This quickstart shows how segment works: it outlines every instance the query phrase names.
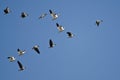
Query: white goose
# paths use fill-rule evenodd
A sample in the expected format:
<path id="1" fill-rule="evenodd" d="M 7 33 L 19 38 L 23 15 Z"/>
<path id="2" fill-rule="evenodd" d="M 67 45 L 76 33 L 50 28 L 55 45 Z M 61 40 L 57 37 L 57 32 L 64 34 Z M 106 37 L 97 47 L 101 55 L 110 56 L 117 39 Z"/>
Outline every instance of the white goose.
<path id="1" fill-rule="evenodd" d="M 18 47 L 17 51 L 19 55 L 20 56 L 26 53 L 26 51 L 24 50 L 20 50 Z"/>
<path id="2" fill-rule="evenodd" d="M 60 25 L 57 23 L 56 24 L 57 28 L 60 32 L 64 31 L 64 27 Z"/>
<path id="3" fill-rule="evenodd" d="M 12 62 L 16 60 L 16 58 L 12 56 L 8 56 L 10 57 L 6 57 L 8 58 L 10 62 Z"/>
<path id="4" fill-rule="evenodd" d="M 52 15 L 52 20 L 54 20 L 58 18 L 58 14 L 55 13 L 51 10 L 49 10 L 51 17 Z"/>

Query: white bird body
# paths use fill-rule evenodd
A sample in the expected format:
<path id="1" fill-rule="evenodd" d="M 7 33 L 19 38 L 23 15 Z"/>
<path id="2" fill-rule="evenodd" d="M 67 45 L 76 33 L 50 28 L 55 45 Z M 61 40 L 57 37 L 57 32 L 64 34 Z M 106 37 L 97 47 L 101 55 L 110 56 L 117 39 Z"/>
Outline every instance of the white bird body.
<path id="1" fill-rule="evenodd" d="M 56 24 L 57 28 L 60 32 L 64 31 L 64 27 L 63 26 L 58 24 L 57 22 Z"/>
<path id="2" fill-rule="evenodd" d="M 51 10 L 49 10 L 51 17 L 52 15 L 52 20 L 54 20 L 58 18 L 59 17 L 58 14 L 55 13 Z"/>
<path id="3" fill-rule="evenodd" d="M 26 51 L 24 50 L 20 50 L 18 47 L 17 51 L 19 55 L 20 56 L 26 53 Z"/>
<path id="4" fill-rule="evenodd" d="M 54 20 L 58 18 L 58 15 L 56 14 L 51 14 L 51 15 L 53 19 L 51 20 Z"/>
<path id="5" fill-rule="evenodd" d="M 64 31 L 64 27 L 62 26 L 60 26 L 56 28 L 61 32 Z"/>
<path id="6" fill-rule="evenodd" d="M 11 56 L 7 58 L 10 60 L 8 61 L 12 62 L 16 60 L 16 58 L 12 56 Z"/>

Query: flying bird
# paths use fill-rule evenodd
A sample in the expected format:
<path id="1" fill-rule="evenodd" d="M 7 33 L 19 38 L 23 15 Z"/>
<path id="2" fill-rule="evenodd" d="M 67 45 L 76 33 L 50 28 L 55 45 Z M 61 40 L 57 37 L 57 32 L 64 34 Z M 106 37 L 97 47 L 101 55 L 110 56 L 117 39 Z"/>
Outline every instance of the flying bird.
<path id="1" fill-rule="evenodd" d="M 64 31 L 64 27 L 60 25 L 57 23 L 56 24 L 57 28 L 60 32 Z"/>
<path id="2" fill-rule="evenodd" d="M 16 60 L 16 58 L 12 56 L 8 56 L 10 57 L 6 57 L 8 58 L 10 62 L 12 62 Z"/>
<path id="3" fill-rule="evenodd" d="M 24 18 L 28 16 L 28 14 L 24 12 L 22 12 L 21 15 L 22 18 Z"/>
<path id="4" fill-rule="evenodd" d="M 55 45 L 51 39 L 49 41 L 49 48 L 53 48 L 56 44 Z"/>
<path id="5" fill-rule="evenodd" d="M 70 32 L 66 32 L 69 38 L 71 38 L 75 35 L 74 34 Z"/>
<path id="6" fill-rule="evenodd" d="M 37 45 L 33 46 L 32 50 L 33 49 L 39 54 L 40 54 L 39 45 Z"/>
<path id="7" fill-rule="evenodd" d="M 52 16 L 52 20 L 54 20 L 58 18 L 58 14 L 55 13 L 51 10 L 49 10 L 50 15 Z"/>
<path id="8" fill-rule="evenodd" d="M 23 65 L 22 65 L 20 61 L 17 61 L 19 67 L 19 71 L 23 71 L 25 69 Z"/>
<path id="9" fill-rule="evenodd" d="M 96 25 L 99 26 L 102 21 L 103 23 L 103 20 L 96 20 Z"/>
<path id="10" fill-rule="evenodd" d="M 6 7 L 4 10 L 5 15 L 6 14 L 10 13 L 10 11 L 9 7 Z"/>
<path id="11" fill-rule="evenodd" d="M 20 57 L 22 55 L 27 51 L 23 50 L 20 50 L 18 47 L 17 51 Z"/>
<path id="12" fill-rule="evenodd" d="M 41 15 L 40 15 L 39 19 L 41 19 L 45 17 L 46 16 L 48 15 L 45 13 Z"/>

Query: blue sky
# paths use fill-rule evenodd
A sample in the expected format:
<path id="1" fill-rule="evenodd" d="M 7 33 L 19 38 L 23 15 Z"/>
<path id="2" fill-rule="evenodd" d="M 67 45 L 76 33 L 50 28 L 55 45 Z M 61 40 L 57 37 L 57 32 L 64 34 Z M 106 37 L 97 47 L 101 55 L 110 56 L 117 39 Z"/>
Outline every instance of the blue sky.
<path id="1" fill-rule="evenodd" d="M 57 80 L 120 80 L 120 35 L 119 37 L 120 31 L 120 9 L 119 11 L 120 5 L 120 1 L 118 0 L 72 0 L 68 1 L 63 0 L 57 1 L 59 0 L 50 0 L 52 1 L 44 0 L 33 0 L 29 1 L 27 0 L 0 0 L 0 57 L 0 80 Z M 23 71 L 18 71 L 19 68 L 17 62 L 9 62 L 7 58 L 9 56 L 15 56 L 17 60 L 21 61 L 21 63 L 27 68 Z M 49 13 L 49 8 L 55 12 L 60 14 L 59 18 L 53 21 Z M 40 55 L 34 52 L 31 48 L 36 44 L 40 46 L 40 51 L 41 51 Z M 61 32 L 61 33 L 57 30 L 56 25 L 56 21 L 60 24 L 65 27 L 65 31 Z M 27 53 L 22 56 L 18 56 L 17 52 L 17 47 L 23 50 L 25 49 Z M 49 39 L 52 39 L 57 45 L 53 48 L 49 48 Z M 67 38 L 66 31 L 70 31 L 76 35 L 72 38 Z M 7 6 L 11 9 L 11 13 L 4 15 L 3 11 Z M 95 24 L 95 22 L 98 18 L 103 20 L 103 21 L 98 28 Z M 25 12 L 24 11 L 30 15 L 23 19 L 20 16 L 21 12 Z M 38 19 L 39 16 L 44 13 L 48 14 L 44 19 Z"/>

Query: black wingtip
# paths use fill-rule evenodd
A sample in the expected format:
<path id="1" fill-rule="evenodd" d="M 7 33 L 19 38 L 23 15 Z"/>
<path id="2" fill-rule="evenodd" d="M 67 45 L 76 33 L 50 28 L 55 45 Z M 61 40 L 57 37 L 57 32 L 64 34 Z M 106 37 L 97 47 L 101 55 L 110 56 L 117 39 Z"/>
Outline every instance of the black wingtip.
<path id="1" fill-rule="evenodd" d="M 19 59 L 18 61 L 17 59 L 17 63 L 20 63 Z"/>
<path id="2" fill-rule="evenodd" d="M 52 10 L 51 9 L 49 10 L 50 14 L 52 14 Z"/>
<path id="3" fill-rule="evenodd" d="M 59 25 L 60 24 L 56 23 L 56 26 L 59 27 Z"/>
<path id="4" fill-rule="evenodd" d="M 72 32 L 67 32 L 65 33 L 70 34 Z"/>
<path id="5" fill-rule="evenodd" d="M 7 57 L 8 60 L 10 57 Z"/>
<path id="6" fill-rule="evenodd" d="M 38 49 L 37 53 L 40 54 L 40 51 Z"/>
<path id="7" fill-rule="evenodd" d="M 19 47 L 17 50 L 18 51 L 20 51 Z"/>

